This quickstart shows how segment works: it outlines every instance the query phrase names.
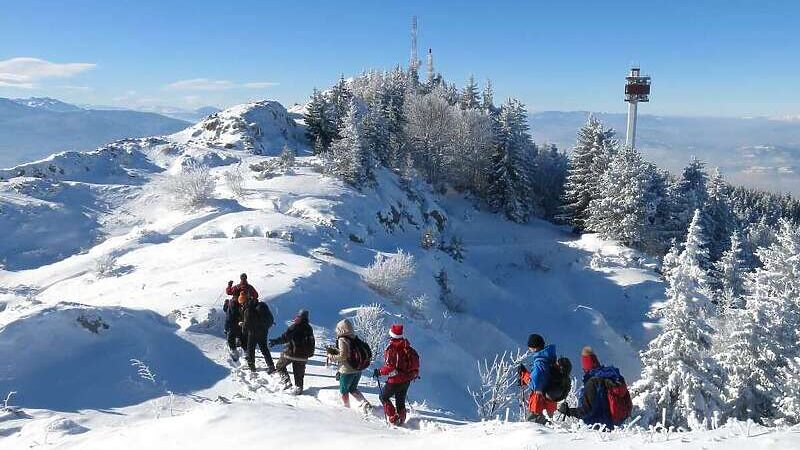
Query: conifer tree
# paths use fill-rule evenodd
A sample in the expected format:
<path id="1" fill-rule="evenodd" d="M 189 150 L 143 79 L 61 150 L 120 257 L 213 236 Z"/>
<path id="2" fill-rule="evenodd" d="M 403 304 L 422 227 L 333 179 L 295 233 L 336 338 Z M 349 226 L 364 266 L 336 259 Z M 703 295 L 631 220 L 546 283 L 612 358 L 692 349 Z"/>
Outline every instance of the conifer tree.
<path id="1" fill-rule="evenodd" d="M 526 172 L 529 168 L 530 161 L 527 159 L 532 145 L 528 131 L 527 116 L 523 104 L 515 99 L 509 99 L 502 107 L 498 114 L 496 128 L 496 140 L 492 156 L 492 170 L 494 179 L 489 188 L 489 204 L 493 209 L 504 212 L 508 219 L 518 222 L 525 222 L 529 216 L 530 185 Z"/>
<path id="2" fill-rule="evenodd" d="M 361 109 L 357 101 L 353 99 L 343 121 L 343 126 L 341 130 L 341 137 L 332 143 L 328 164 L 330 173 L 355 186 L 363 186 L 372 176 L 372 158 L 366 147 L 363 134 Z"/>
<path id="3" fill-rule="evenodd" d="M 330 106 L 323 94 L 314 88 L 311 98 L 311 100 L 307 107 L 307 111 L 304 116 L 304 120 L 306 125 L 306 134 L 310 141 L 314 143 L 315 149 L 315 154 L 319 154 L 329 148 L 331 142 L 335 135 L 335 125 L 330 116 Z"/>
<path id="4" fill-rule="evenodd" d="M 564 208 L 558 219 L 572 224 L 578 230 L 584 230 L 586 220 L 589 214 L 588 208 L 591 200 L 600 197 L 600 179 L 616 149 L 617 143 L 615 139 L 613 130 L 604 128 L 601 122 L 591 115 L 579 131 L 577 141 L 570 160 L 564 190 Z"/>
<path id="5" fill-rule="evenodd" d="M 487 79 L 484 89 L 482 93 L 482 108 L 484 112 L 489 115 L 494 114 L 495 110 L 493 95 L 493 88 L 491 80 Z"/>
<path id="6" fill-rule="evenodd" d="M 718 300 L 718 306 L 721 315 L 724 315 L 732 309 L 737 309 L 742 307 L 742 298 L 745 292 L 744 283 L 744 278 L 746 270 L 741 239 L 739 231 L 735 231 L 731 234 L 729 247 L 715 264 L 715 269 L 714 280 L 717 284 L 718 292 L 717 296 Z"/>
<path id="7" fill-rule="evenodd" d="M 478 88 L 473 76 L 470 75 L 469 79 L 462 91 L 460 101 L 460 106 L 462 110 L 473 109 L 479 109 L 481 106 Z"/>
<path id="8" fill-rule="evenodd" d="M 351 100 L 353 96 L 343 75 L 341 75 L 339 81 L 331 88 L 329 97 L 330 99 L 330 113 L 331 119 L 335 126 L 335 132 L 332 139 L 339 139 L 341 136 L 341 131 L 344 126 L 345 117 L 349 111 Z"/>
<path id="9" fill-rule="evenodd" d="M 667 276 L 667 300 L 655 316 L 662 318 L 662 331 L 642 353 L 643 372 L 641 379 L 633 385 L 634 403 L 641 409 L 644 423 L 648 424 L 660 421 L 662 410 L 666 410 L 666 419 L 669 425 L 700 429 L 709 427 L 716 413 L 722 409 L 720 395 L 721 371 L 710 353 L 713 332 L 708 319 L 710 303 L 706 293 L 707 276 L 701 262 L 707 255 L 701 224 L 701 213 L 696 210 L 683 248 Z"/>

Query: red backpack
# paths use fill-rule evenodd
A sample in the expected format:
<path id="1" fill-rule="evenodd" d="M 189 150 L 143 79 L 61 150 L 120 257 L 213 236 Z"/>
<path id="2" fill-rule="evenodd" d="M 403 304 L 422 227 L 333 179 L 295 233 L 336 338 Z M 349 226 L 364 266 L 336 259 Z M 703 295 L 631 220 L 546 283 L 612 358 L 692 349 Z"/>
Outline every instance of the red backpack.
<path id="1" fill-rule="evenodd" d="M 415 379 L 419 377 L 420 362 L 419 356 L 415 349 L 406 341 L 406 345 L 398 350 L 398 359 L 396 368 L 398 372 L 412 375 L 412 379 Z"/>
<path id="2" fill-rule="evenodd" d="M 612 421 L 615 425 L 619 425 L 631 415 L 633 405 L 629 391 L 624 379 L 608 383 L 606 390 L 609 406 L 609 410 Z"/>

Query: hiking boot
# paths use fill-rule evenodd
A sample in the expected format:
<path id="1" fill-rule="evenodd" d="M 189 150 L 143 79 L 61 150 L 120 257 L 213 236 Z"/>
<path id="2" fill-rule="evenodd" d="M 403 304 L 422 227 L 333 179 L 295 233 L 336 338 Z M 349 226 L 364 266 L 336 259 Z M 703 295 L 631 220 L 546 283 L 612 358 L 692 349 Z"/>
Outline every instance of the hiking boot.
<path id="1" fill-rule="evenodd" d="M 229 354 L 232 361 L 237 362 L 239 361 L 239 357 L 240 357 L 238 350 L 229 350 Z"/>
<path id="2" fill-rule="evenodd" d="M 291 389 L 290 393 L 293 395 L 301 395 L 303 391 L 303 388 L 298 386 Z"/>

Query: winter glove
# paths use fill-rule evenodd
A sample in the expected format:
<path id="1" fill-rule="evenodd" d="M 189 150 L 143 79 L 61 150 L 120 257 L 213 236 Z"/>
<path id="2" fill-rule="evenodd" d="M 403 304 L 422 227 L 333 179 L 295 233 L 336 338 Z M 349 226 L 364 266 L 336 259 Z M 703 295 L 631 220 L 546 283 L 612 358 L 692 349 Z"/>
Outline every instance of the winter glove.
<path id="1" fill-rule="evenodd" d="M 337 371 L 335 375 L 335 380 L 338 381 L 339 381 L 341 377 L 341 373 Z"/>
<path id="2" fill-rule="evenodd" d="M 570 409 L 567 403 L 568 402 L 562 402 L 558 407 L 558 412 L 566 416 L 570 416 Z"/>
<path id="3" fill-rule="evenodd" d="M 373 372 L 373 378 L 379 378 L 381 375 L 380 371 L 377 367 Z"/>
<path id="4" fill-rule="evenodd" d="M 338 355 L 339 353 L 338 348 L 330 346 L 329 345 L 326 349 L 326 352 L 330 355 Z"/>
<path id="5" fill-rule="evenodd" d="M 228 283 L 228 287 L 231 287 L 233 285 L 233 281 L 231 280 L 229 280 Z"/>

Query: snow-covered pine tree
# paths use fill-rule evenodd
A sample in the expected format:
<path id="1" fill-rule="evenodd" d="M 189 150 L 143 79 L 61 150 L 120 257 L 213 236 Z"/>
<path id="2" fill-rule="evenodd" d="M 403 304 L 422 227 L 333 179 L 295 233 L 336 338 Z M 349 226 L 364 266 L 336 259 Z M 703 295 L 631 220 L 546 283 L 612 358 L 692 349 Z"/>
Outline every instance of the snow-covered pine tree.
<path id="1" fill-rule="evenodd" d="M 709 255 L 712 261 L 718 260 L 724 251 L 730 235 L 735 226 L 734 217 L 731 210 L 729 194 L 730 192 L 730 187 L 724 180 L 718 168 L 715 168 L 711 176 L 708 180 L 706 188 L 706 202 L 704 210 L 706 222 L 704 225 L 709 242 Z"/>
<path id="2" fill-rule="evenodd" d="M 669 222 L 665 224 L 665 239 L 680 239 L 685 236 L 686 231 L 691 221 L 693 212 L 697 209 L 704 210 L 707 197 L 707 176 L 703 163 L 694 156 L 689 164 L 684 168 L 680 177 L 669 187 L 669 205 L 671 210 L 669 214 Z M 708 270 L 708 266 L 703 266 Z"/>
<path id="3" fill-rule="evenodd" d="M 335 131 L 332 138 L 338 140 L 341 136 L 341 131 L 344 126 L 345 118 L 348 114 L 353 96 L 343 75 L 341 75 L 339 81 L 331 88 L 329 96 L 330 102 L 330 116 L 331 120 L 335 126 Z"/>
<path id="4" fill-rule="evenodd" d="M 613 130 L 604 128 L 603 124 L 591 114 L 578 133 L 577 141 L 570 160 L 564 190 L 564 202 L 563 211 L 559 216 L 559 220 L 570 223 L 578 230 L 585 230 L 585 222 L 588 217 L 588 208 L 591 200 L 599 197 L 599 188 L 600 178 L 604 172 L 615 150 L 617 143 L 615 139 Z"/>
<path id="5" fill-rule="evenodd" d="M 644 424 L 659 422 L 665 409 L 667 425 L 703 429 L 709 426 L 715 414 L 721 410 L 720 387 L 720 371 L 710 352 L 713 331 L 708 320 L 710 303 L 706 293 L 707 275 L 700 262 L 707 257 L 701 223 L 701 212 L 696 210 L 687 235 L 686 242 L 667 278 L 668 285 L 666 303 L 654 314 L 662 319 L 662 331 L 641 354 L 643 366 L 642 378 L 633 385 L 634 403 L 641 411 Z"/>
<path id="6" fill-rule="evenodd" d="M 376 97 L 371 104 L 369 104 L 362 120 L 362 130 L 363 144 L 367 152 L 379 161 L 381 164 L 388 165 L 392 158 L 390 147 L 390 135 L 387 121 L 384 115 L 386 111 L 381 97 Z"/>
<path id="7" fill-rule="evenodd" d="M 734 231 L 730 237 L 730 246 L 722 255 L 718 261 L 713 265 L 715 269 L 713 278 L 716 283 L 718 308 L 721 315 L 725 315 L 732 309 L 738 309 L 742 307 L 742 299 L 745 292 L 744 283 L 744 277 L 747 270 L 744 258 L 742 244 L 739 231 Z"/>
<path id="8" fill-rule="evenodd" d="M 527 158 L 532 144 L 528 130 L 527 117 L 523 103 L 515 99 L 509 99 L 501 108 L 498 114 L 495 129 L 495 136 L 496 140 L 492 154 L 492 170 L 493 178 L 489 187 L 488 202 L 493 209 L 504 212 L 508 219 L 518 222 L 525 222 L 528 218 L 529 212 L 530 186 L 526 171 L 529 169 Z"/>
<path id="9" fill-rule="evenodd" d="M 329 173 L 355 186 L 362 186 L 372 175 L 372 158 L 365 145 L 362 126 L 362 112 L 358 100 L 352 98 L 348 112 L 344 117 L 343 126 L 340 132 L 341 137 L 332 143 L 328 163 Z"/>
<path id="10" fill-rule="evenodd" d="M 478 86 L 471 74 L 469 79 L 462 91 L 460 99 L 460 106 L 462 110 L 473 109 L 479 109 L 481 106 Z"/>
<path id="11" fill-rule="evenodd" d="M 482 93 L 482 102 L 481 106 L 485 114 L 489 115 L 494 114 L 495 110 L 493 95 L 493 88 L 491 80 L 487 78 L 485 86 Z"/>
<path id="12" fill-rule="evenodd" d="M 647 226 L 648 207 L 647 195 L 649 186 L 653 177 L 654 168 L 642 158 L 641 154 L 634 148 L 625 146 L 614 155 L 608 168 L 601 177 L 599 185 L 599 195 L 590 201 L 586 223 L 586 227 L 601 234 L 602 238 L 620 240 L 625 244 L 641 249 L 645 240 L 645 230 Z"/>
<path id="13" fill-rule="evenodd" d="M 536 148 L 532 171 L 529 175 L 531 186 L 535 213 L 540 217 L 550 220 L 555 217 L 561 204 L 561 198 L 563 194 L 563 187 L 567 169 L 568 159 L 565 153 L 559 151 L 555 145 L 544 143 Z"/>
<path id="14" fill-rule="evenodd" d="M 490 158 L 493 141 L 492 123 L 490 117 L 478 110 L 463 110 L 458 112 L 454 144 L 451 148 L 451 156 L 447 164 L 448 179 L 456 186 L 468 189 L 481 196 L 485 196 L 490 178 L 491 162 Z"/>
<path id="15" fill-rule="evenodd" d="M 306 134 L 310 141 L 315 143 L 315 153 L 318 154 L 328 149 L 335 134 L 335 125 L 330 116 L 330 105 L 323 94 L 316 89 L 314 89 L 304 117 L 306 128 Z"/>

